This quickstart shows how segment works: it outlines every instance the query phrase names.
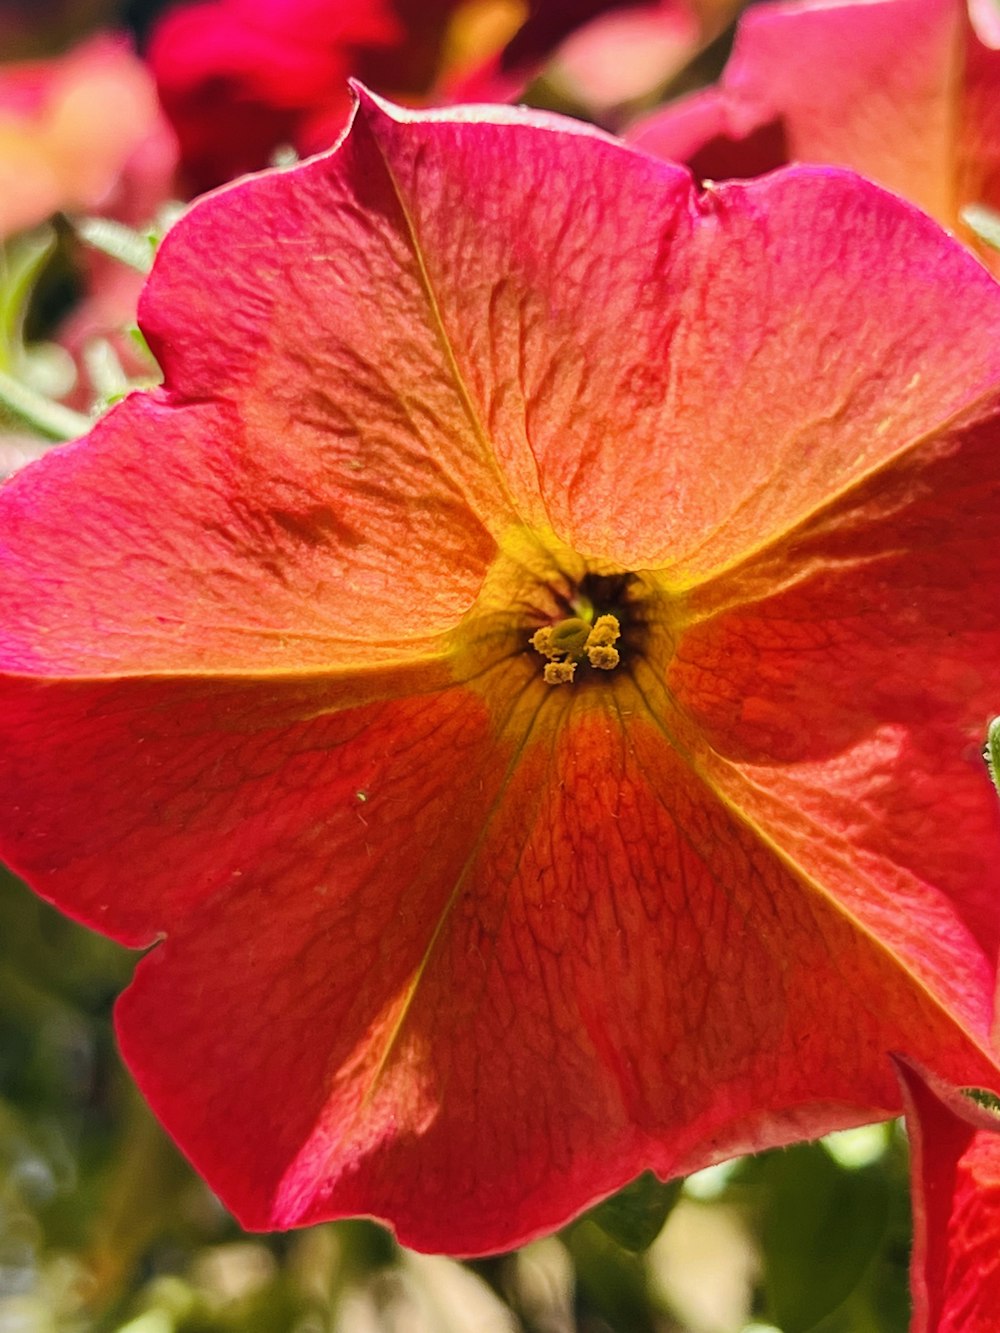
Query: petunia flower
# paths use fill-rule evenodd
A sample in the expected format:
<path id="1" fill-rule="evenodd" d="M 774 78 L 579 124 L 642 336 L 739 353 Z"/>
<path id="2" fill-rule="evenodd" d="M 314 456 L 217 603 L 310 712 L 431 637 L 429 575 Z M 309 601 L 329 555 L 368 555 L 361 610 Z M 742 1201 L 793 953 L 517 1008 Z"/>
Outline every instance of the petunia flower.
<path id="1" fill-rule="evenodd" d="M 690 96 L 637 124 L 629 137 L 648 151 L 689 164 L 699 178 L 752 177 L 791 161 L 825 163 L 852 168 L 919 205 L 953 231 L 999 274 L 1000 254 L 982 242 L 963 214 L 969 206 L 1000 211 L 1000 20 L 992 0 L 988 0 L 922 0 L 809 0 L 756 6 L 741 18 L 733 53 L 717 87 Z"/>
<path id="2" fill-rule="evenodd" d="M 502 108 L 411 114 L 362 95 L 350 134 L 334 153 L 209 195 L 167 234 L 140 310 L 165 385 L 124 400 L 84 441 L 57 449 L 0 491 L 0 845 L 13 868 L 75 918 L 147 953 L 117 1011 L 122 1051 L 161 1120 L 244 1224 L 268 1228 L 363 1212 L 386 1220 L 414 1247 L 482 1254 L 547 1231 L 647 1168 L 669 1177 L 732 1155 L 895 1114 L 901 1101 L 888 1052 L 899 1052 L 953 1084 L 1000 1088 L 991 1028 L 998 939 L 999 815 L 979 747 L 1000 692 L 1000 544 L 996 540 L 1000 391 L 1000 290 L 976 262 L 918 211 L 850 174 L 809 168 L 699 193 L 686 173 L 569 121 Z"/>
<path id="3" fill-rule="evenodd" d="M 1000 1301 L 1000 1117 L 939 1083 L 927 1073 L 899 1063 L 911 1147 L 914 1205 L 914 1241 L 911 1282 L 915 1313 L 910 1333 L 994 1333 Z"/>

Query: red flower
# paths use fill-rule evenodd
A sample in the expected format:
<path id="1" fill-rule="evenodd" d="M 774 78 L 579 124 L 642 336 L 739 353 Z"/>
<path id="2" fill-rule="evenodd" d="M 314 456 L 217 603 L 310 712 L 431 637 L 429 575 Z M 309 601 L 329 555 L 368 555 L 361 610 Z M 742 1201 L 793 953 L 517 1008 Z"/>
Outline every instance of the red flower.
<path id="1" fill-rule="evenodd" d="M 253 0 L 214 0 L 171 9 L 154 32 L 148 55 L 163 105 L 180 139 L 183 166 L 193 191 L 199 192 L 242 173 L 265 166 L 272 151 L 288 142 L 307 153 L 328 146 L 338 138 L 351 103 L 346 79 L 353 73 L 364 73 L 365 58 L 399 44 L 404 34 L 388 0 L 367 0 L 363 3 L 333 3 L 329 0 L 270 0 L 261 6 Z"/>
<path id="2" fill-rule="evenodd" d="M 869 0 L 838 3 L 815 2 L 757 5 L 742 18 L 734 50 L 718 87 L 683 100 L 636 126 L 631 138 L 649 152 L 688 163 L 700 178 L 752 177 L 789 161 L 826 163 L 852 168 L 911 200 L 956 232 L 1000 274 L 1000 254 L 979 242 L 961 216 L 969 204 L 1000 209 L 1000 22 L 990 3 L 972 5 L 974 23 L 963 0 Z"/>
<path id="3" fill-rule="evenodd" d="M 930 1076 L 900 1064 L 911 1149 L 915 1230 L 911 1282 L 915 1306 L 911 1333 L 995 1333 L 1000 1304 L 1000 1118 L 941 1085 Z"/>
<path id="4" fill-rule="evenodd" d="M 360 1212 L 388 1219 L 408 1244 L 468 1253 L 495 1250 L 549 1229 L 648 1166 L 667 1176 L 731 1155 L 895 1113 L 900 1100 L 887 1051 L 902 1051 L 953 1083 L 1000 1086 L 990 1035 L 998 932 L 998 817 L 978 748 L 1000 691 L 1000 543 L 996 542 L 1000 289 L 924 216 L 869 184 L 830 170 L 797 170 L 696 195 L 687 174 L 572 123 L 506 109 L 413 115 L 364 99 L 339 151 L 207 197 L 167 237 L 142 307 L 143 328 L 166 373 L 163 389 L 129 398 L 80 443 L 54 451 L 1 492 L 0 803 L 8 859 L 51 901 L 125 943 L 152 944 L 117 1012 L 122 1048 L 155 1110 L 243 1222 L 265 1228 Z"/>
<path id="5" fill-rule="evenodd" d="M 154 33 L 149 56 L 165 107 L 179 135 L 188 180 L 196 193 L 265 165 L 276 148 L 291 143 L 302 155 L 329 148 L 344 130 L 351 104 L 347 78 L 355 74 L 382 91 L 411 103 L 508 100 L 520 93 L 558 43 L 569 33 L 600 14 L 628 7 L 629 0 L 454 0 L 248 0 L 201 0 L 169 11 Z M 662 0 L 658 7 L 693 25 L 683 0 Z"/>

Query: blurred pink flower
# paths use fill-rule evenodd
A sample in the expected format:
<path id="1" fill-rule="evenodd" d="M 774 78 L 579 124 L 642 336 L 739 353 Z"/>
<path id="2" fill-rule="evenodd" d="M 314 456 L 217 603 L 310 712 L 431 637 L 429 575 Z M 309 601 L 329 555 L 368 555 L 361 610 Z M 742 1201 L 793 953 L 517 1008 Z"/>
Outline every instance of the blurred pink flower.
<path id="1" fill-rule="evenodd" d="M 597 115 L 652 92 L 685 65 L 705 39 L 707 18 L 709 34 L 714 30 L 710 18 L 682 0 L 663 0 L 654 4 L 633 5 L 605 14 L 567 39 L 555 62 L 555 73 L 561 87 Z"/>
<path id="2" fill-rule="evenodd" d="M 718 30 L 717 17 L 730 0 L 587 0 L 538 0 L 526 7 L 529 15 L 511 39 L 490 57 L 479 51 L 478 59 L 447 84 L 450 101 L 496 101 L 516 98 L 543 64 L 555 81 L 558 92 L 599 115 L 618 104 L 650 92 L 687 62 L 709 34 Z"/>
<path id="3" fill-rule="evenodd" d="M 107 212 L 126 221 L 145 220 L 165 195 L 174 170 L 176 147 L 159 111 L 154 85 L 145 67 L 122 37 L 102 34 L 61 57 L 0 67 L 0 239 L 40 223 L 57 211 Z"/>

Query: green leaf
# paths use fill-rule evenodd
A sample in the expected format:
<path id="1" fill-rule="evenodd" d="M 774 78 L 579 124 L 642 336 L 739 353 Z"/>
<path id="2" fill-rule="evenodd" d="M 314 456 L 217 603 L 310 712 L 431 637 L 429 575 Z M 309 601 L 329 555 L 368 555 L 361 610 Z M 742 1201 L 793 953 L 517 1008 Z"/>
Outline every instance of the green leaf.
<path id="1" fill-rule="evenodd" d="M 878 1164 L 855 1170 L 844 1169 L 818 1144 L 796 1146 L 754 1162 L 753 1171 L 761 1176 L 763 1207 L 760 1236 L 763 1255 L 764 1317 L 787 1333 L 807 1333 L 851 1296 L 876 1258 L 887 1225 L 889 1200 L 888 1180 Z"/>
<path id="2" fill-rule="evenodd" d="M 990 722 L 988 729 L 986 742 L 983 751 L 983 757 L 986 763 L 989 775 L 1000 796 L 1000 716 Z"/>
<path id="3" fill-rule="evenodd" d="M 678 1199 L 683 1185 L 682 1178 L 663 1183 L 651 1172 L 647 1171 L 617 1193 L 590 1210 L 586 1216 L 621 1247 L 634 1253 L 640 1253 L 648 1248 L 660 1233 L 667 1218 Z"/>
<path id="4" fill-rule="evenodd" d="M 649 1288 L 647 1264 L 639 1256 L 622 1248 L 610 1235 L 594 1222 L 593 1210 L 564 1233 L 564 1239 L 573 1262 L 576 1278 L 574 1327 L 583 1330 L 612 1330 L 616 1333 L 655 1333 L 659 1326 Z"/>

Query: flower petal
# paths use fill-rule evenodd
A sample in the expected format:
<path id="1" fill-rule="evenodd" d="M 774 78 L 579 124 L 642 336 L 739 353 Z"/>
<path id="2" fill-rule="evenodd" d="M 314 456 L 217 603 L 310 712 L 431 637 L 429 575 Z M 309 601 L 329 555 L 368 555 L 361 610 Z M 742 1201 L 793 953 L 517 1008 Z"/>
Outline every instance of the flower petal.
<path id="1" fill-rule="evenodd" d="M 686 175 L 585 130 L 533 112 L 391 114 L 367 96 L 343 148 L 296 170 L 246 182 L 204 201 L 168 235 L 143 305 L 146 329 L 167 373 L 164 394 L 126 403 L 80 452 L 59 453 L 12 490 L 11 561 L 25 570 L 41 551 L 58 571 L 43 610 L 29 581 L 11 591 L 21 644 L 47 642 L 37 670 L 55 669 L 70 608 L 93 607 L 92 662 L 231 669 L 341 661 L 341 645 L 393 643 L 443 632 L 468 609 L 494 551 L 513 527 L 551 528 L 577 549 L 632 568 L 664 564 L 679 587 L 732 563 L 966 408 L 1000 377 L 1000 298 L 988 278 L 924 219 L 875 188 L 836 173 L 799 170 L 695 199 Z M 155 440 L 178 459 L 162 479 L 180 530 L 172 536 L 137 497 Z M 203 276 L 219 253 L 244 255 L 208 293 Z M 107 532 L 136 555 L 124 573 L 104 542 Z M 101 496 L 81 524 L 74 497 L 84 486 Z M 580 183 L 587 180 L 586 247 L 580 248 Z M 190 624 L 192 647 L 161 632 Z M 161 587 L 140 587 L 145 570 Z"/>
<path id="2" fill-rule="evenodd" d="M 696 196 L 686 175 L 597 138 L 552 134 L 493 109 L 472 125 L 447 112 L 419 117 L 364 100 L 359 116 L 382 155 L 409 224 L 467 402 L 500 461 L 517 513 L 530 525 L 550 524 L 570 547 L 634 568 L 669 565 L 677 582 L 699 577 L 800 520 L 838 487 L 878 465 L 971 403 L 1000 376 L 1000 301 L 988 276 L 924 217 L 872 186 L 836 172 L 802 169 Z M 584 162 L 587 188 L 582 204 L 579 183 Z"/>
<path id="3" fill-rule="evenodd" d="M 993 1333 L 1000 1304 L 1000 1251 L 996 1242 L 1000 1229 L 1000 1119 L 906 1060 L 896 1062 L 903 1090 L 910 1141 L 915 1233 L 911 1269 L 914 1315 L 910 1333 Z"/>
<path id="4" fill-rule="evenodd" d="M 947 217 L 950 209 L 948 170 L 954 103 L 961 75 L 955 62 L 963 0 L 878 0 L 874 3 L 804 4 L 769 4 L 743 16 L 732 55 L 720 84 L 729 125 L 734 135 L 745 136 L 751 126 L 780 120 L 788 137 L 789 159 L 855 168 L 924 207 L 935 216 Z M 648 122 L 642 133 L 643 146 L 654 152 L 656 125 Z"/>
<path id="5" fill-rule="evenodd" d="M 790 161 L 847 166 L 913 202 L 955 231 L 996 271 L 997 253 L 979 244 L 960 218 L 969 203 L 1000 207 L 1000 54 L 995 17 L 990 20 L 986 6 L 951 0 L 850 0 L 846 3 L 779 3 L 756 6 L 742 17 L 733 51 L 717 89 L 679 101 L 633 125 L 628 138 L 651 153 L 688 163 L 700 177 L 750 176 Z"/>
<path id="6" fill-rule="evenodd" d="M 903 1044 L 954 1077 L 995 1077 L 992 1061 L 906 972 L 889 967 L 881 945 L 797 876 L 699 781 L 648 715 L 641 697 L 623 688 L 578 695 L 530 690 L 517 705 L 495 764 L 478 745 L 472 696 L 456 691 L 420 707 L 385 705 L 330 760 L 330 777 L 309 800 L 305 836 L 285 840 L 146 959 L 120 1007 L 119 1030 L 126 1058 L 178 1141 L 246 1224 L 266 1228 L 365 1211 L 386 1219 L 414 1246 L 468 1253 L 505 1248 L 557 1225 L 650 1165 L 665 1175 L 744 1148 L 766 1146 L 893 1112 L 899 1101 L 884 1050 Z M 340 799 L 364 783 L 366 803 Z M 389 728 L 398 738 L 390 754 L 381 738 Z"/>
<path id="7" fill-rule="evenodd" d="M 722 89 L 708 88 L 680 99 L 664 110 L 636 123 L 626 136 L 634 145 L 660 158 L 685 163 L 700 182 L 752 178 L 786 165 L 791 158 L 782 121 L 778 118 L 767 120 L 763 113 L 747 116 L 745 124 L 736 114 Z"/>
<path id="8" fill-rule="evenodd" d="M 204 200 L 168 235 L 140 308 L 140 321 L 163 370 L 171 402 L 238 401 L 241 423 L 255 448 L 279 439 L 290 451 L 339 450 L 356 473 L 355 490 L 390 467 L 396 449 L 448 477 L 493 532 L 519 518 L 495 459 L 488 420 L 465 378 L 467 347 L 456 349 L 451 307 L 457 299 L 476 321 L 474 351 L 488 352 L 491 267 L 478 276 L 463 219 L 471 211 L 473 228 L 485 235 L 499 222 L 502 236 L 518 221 L 504 181 L 517 167 L 512 151 L 519 140 L 521 159 L 540 176 L 559 157 L 565 136 L 542 132 L 534 122 L 553 119 L 495 109 L 496 119 L 522 124 L 521 136 L 494 124 L 467 124 L 459 113 L 450 124 L 429 118 L 407 137 L 428 161 L 419 186 L 439 208 L 434 236 L 424 236 L 397 168 L 403 167 L 372 127 L 395 124 L 367 95 L 351 132 L 336 152 L 285 172 L 248 180 Z M 240 256 L 241 263 L 225 269 L 226 291 L 205 288 L 204 275 L 221 254 Z M 611 152 L 610 144 L 582 130 L 571 139 Z M 426 247 L 444 242 L 444 264 Z M 456 135 L 464 144 L 461 158 L 452 151 Z M 400 553 L 400 574 L 413 564 Z M 500 258 L 495 240 L 488 260 Z"/>
<path id="9" fill-rule="evenodd" d="M 57 693 L 49 681 L 6 680 L 0 690 L 0 791 L 8 815 L 4 828 L 4 856 L 39 892 L 82 921 L 128 944 L 144 945 L 171 928 L 195 906 L 218 895 L 311 819 L 311 800 L 343 799 L 353 812 L 356 792 L 330 797 L 327 761 L 363 724 L 343 707 L 413 693 L 418 711 L 423 694 L 450 682 L 447 667 L 436 661 L 330 677 L 200 679 L 196 676 L 65 682 Z"/>
<path id="10" fill-rule="evenodd" d="M 132 397 L 99 423 L 86 442 L 51 452 L 39 466 L 20 473 L 4 490 L 0 550 L 4 566 L 2 663 L 7 670 L 47 676 L 210 672 L 330 671 L 354 662 L 364 666 L 433 652 L 433 636 L 454 625 L 474 599 L 496 547 L 446 475 L 428 460 L 418 438 L 403 430 L 403 403 L 372 402 L 365 431 L 315 432 L 306 443 L 303 431 L 256 433 L 227 402 L 171 407 L 157 394 Z"/>
<path id="11" fill-rule="evenodd" d="M 995 849 L 1000 816 L 979 752 L 1000 694 L 1000 562 L 995 531 L 999 403 L 941 437 L 929 440 L 841 496 L 795 532 L 738 568 L 690 593 L 684 612 L 690 619 L 666 678 L 667 690 L 699 732 L 714 783 L 906 965 L 986 1038 L 998 943 L 997 900 L 1000 876 Z M 975 593 L 959 592 L 969 570 L 975 570 Z"/>

